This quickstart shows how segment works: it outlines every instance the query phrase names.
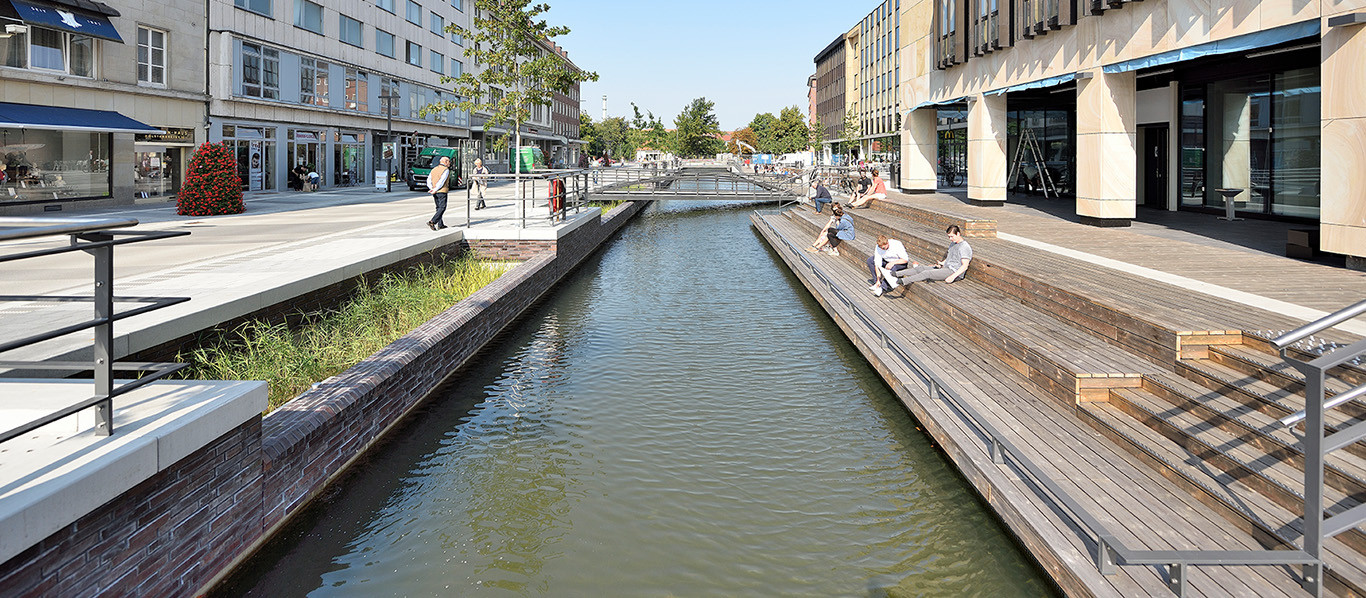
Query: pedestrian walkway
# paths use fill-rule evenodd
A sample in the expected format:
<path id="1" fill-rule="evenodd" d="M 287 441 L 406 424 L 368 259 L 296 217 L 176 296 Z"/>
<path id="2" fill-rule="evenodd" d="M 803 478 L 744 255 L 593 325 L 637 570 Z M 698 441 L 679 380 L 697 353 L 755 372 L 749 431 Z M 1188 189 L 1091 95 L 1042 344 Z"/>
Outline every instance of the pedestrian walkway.
<path id="1" fill-rule="evenodd" d="M 487 210 L 469 210 L 471 217 L 466 228 L 464 190 L 453 192 L 445 219 L 450 228 L 433 233 L 426 225 L 434 210 L 431 195 L 396 188 L 391 194 L 360 188 L 307 192 L 246 193 L 244 214 L 208 217 L 177 216 L 174 203 L 64 211 L 61 216 L 113 216 L 138 218 L 138 230 L 190 230 L 189 236 L 119 247 L 115 252 L 115 296 L 189 296 L 192 301 L 118 322 L 115 326 L 116 357 L 128 355 L 350 278 L 466 239 L 555 240 L 595 210 L 569 215 L 566 222 L 551 222 L 543 199 L 523 225 L 511 184 L 491 185 Z M 90 295 L 91 259 L 79 253 L 66 254 L 7 263 L 0 271 L 0 295 Z M 0 339 L 8 340 L 89 318 L 89 304 L 0 303 Z M 4 354 L 6 360 L 85 359 L 91 346 L 88 335 L 68 336 Z M 65 244 L 65 236 L 0 244 L 0 252 L 10 253 Z"/>

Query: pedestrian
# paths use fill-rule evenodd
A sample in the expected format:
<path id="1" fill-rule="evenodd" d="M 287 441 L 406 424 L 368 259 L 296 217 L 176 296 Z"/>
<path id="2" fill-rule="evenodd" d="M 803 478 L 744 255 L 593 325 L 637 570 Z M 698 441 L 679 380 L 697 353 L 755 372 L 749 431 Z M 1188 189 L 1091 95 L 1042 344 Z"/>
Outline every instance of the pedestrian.
<path id="1" fill-rule="evenodd" d="M 310 167 L 307 176 L 309 191 L 315 191 L 319 188 L 321 181 L 321 175 Z"/>
<path id="2" fill-rule="evenodd" d="M 488 182 L 487 177 L 490 174 L 488 169 L 484 166 L 482 159 L 476 159 L 474 163 L 475 167 L 473 171 L 472 181 L 478 196 L 478 201 L 475 209 L 477 210 L 486 208 L 486 204 L 484 200 L 484 195 L 487 189 Z"/>
<path id="3" fill-rule="evenodd" d="M 947 283 L 951 283 L 962 278 L 965 274 L 973 255 L 971 247 L 963 239 L 960 227 L 956 225 L 950 225 L 946 230 L 950 244 L 944 260 L 934 265 L 923 265 L 913 262 L 911 268 L 895 273 L 887 269 L 882 270 L 884 277 L 894 290 L 899 285 L 928 280 L 941 280 Z"/>
<path id="4" fill-rule="evenodd" d="M 449 170 L 450 161 L 449 157 L 442 156 L 437 167 L 431 170 L 426 183 L 429 191 L 432 195 L 435 203 L 435 213 L 432 219 L 427 222 L 428 227 L 433 231 L 447 228 L 443 221 L 443 216 L 447 206 L 449 186 Z"/>
<path id="5" fill-rule="evenodd" d="M 822 181 L 818 178 L 813 178 L 811 185 L 814 190 L 813 201 L 815 203 L 816 213 L 821 213 L 823 204 L 828 204 L 833 203 L 833 199 L 828 189 L 824 186 Z"/>
<path id="6" fill-rule="evenodd" d="M 831 255 L 840 256 L 838 246 L 844 241 L 853 241 L 855 237 L 852 218 L 846 214 L 843 208 L 836 203 L 832 208 L 832 217 L 829 223 L 822 230 L 815 241 L 805 250 L 810 252 L 825 251 Z"/>
<path id="7" fill-rule="evenodd" d="M 895 273 L 905 269 L 909 266 L 910 260 L 903 243 L 898 240 L 891 239 L 879 233 L 874 254 L 867 261 L 867 265 L 874 279 L 870 289 L 876 297 L 892 289 L 882 271 L 886 270 Z"/>

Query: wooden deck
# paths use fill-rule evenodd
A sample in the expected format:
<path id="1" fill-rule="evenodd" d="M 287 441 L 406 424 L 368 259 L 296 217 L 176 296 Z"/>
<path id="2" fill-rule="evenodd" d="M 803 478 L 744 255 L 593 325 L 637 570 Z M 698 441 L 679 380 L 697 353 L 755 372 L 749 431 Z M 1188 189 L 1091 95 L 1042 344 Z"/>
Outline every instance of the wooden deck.
<path id="1" fill-rule="evenodd" d="M 940 258 L 945 247 L 940 219 L 922 216 L 927 204 L 945 203 L 946 218 L 975 218 L 984 231 L 986 215 L 1001 208 L 975 208 L 947 197 L 895 197 L 882 209 L 854 211 L 859 240 L 845 245 L 843 257 L 809 256 L 809 261 L 851 301 L 917 350 L 938 374 L 998 428 L 1018 435 L 1011 440 L 1131 548 L 1250 550 L 1296 546 L 1303 457 L 1297 454 L 1295 434 L 1274 426 L 1274 419 L 1303 405 L 1294 380 L 1248 331 L 1290 329 L 1304 322 L 1294 317 L 1186 289 L 1125 270 L 1088 263 L 1076 255 L 1009 240 L 1023 232 L 1065 241 L 1040 215 L 1012 214 L 997 225 L 1004 238 L 970 238 L 976 256 L 968 280 L 953 284 L 923 283 L 878 299 L 867 290 L 871 278 L 863 264 L 879 231 L 902 241 L 926 262 Z M 1168 595 L 1165 568 L 1128 566 L 1111 576 L 1100 576 L 1093 561 L 1095 544 L 1040 489 L 1022 480 L 1019 472 L 992 463 L 980 434 L 945 404 L 926 395 L 911 371 L 878 343 L 876 333 L 802 266 L 794 248 L 808 243 L 825 218 L 802 208 L 756 218 L 757 228 L 873 364 L 984 497 L 1067 595 Z M 1336 292 L 1338 300 L 1360 290 L 1352 300 L 1330 306 L 1321 296 L 1310 308 L 1331 311 L 1366 296 L 1366 279 L 1354 273 L 1241 251 L 1190 244 L 1161 250 L 1202 265 L 1179 272 L 1192 278 L 1220 270 L 1208 262 L 1226 258 L 1251 276 L 1207 280 L 1248 293 L 1273 286 L 1266 279 L 1319 275 L 1350 284 Z M 1304 596 L 1297 569 L 1265 567 L 1198 567 L 1191 573 L 1187 596 Z M 1327 543 L 1328 594 L 1359 595 L 1366 584 L 1366 534 L 1357 528 Z M 1330 514 L 1366 502 L 1366 447 L 1357 446 L 1330 459 L 1328 498 Z M 1076 226 L 1105 239 L 1105 252 L 1158 267 L 1146 251 L 1159 243 L 1148 235 L 1053 222 L 1052 226 Z M 1329 418 L 1330 430 L 1362 420 L 1366 406 L 1356 405 Z M 1282 291 L 1277 301 L 1301 300 L 1308 295 Z M 1366 372 L 1348 370 L 1343 378 L 1366 377 Z M 896 204 L 915 201 L 916 211 Z"/>

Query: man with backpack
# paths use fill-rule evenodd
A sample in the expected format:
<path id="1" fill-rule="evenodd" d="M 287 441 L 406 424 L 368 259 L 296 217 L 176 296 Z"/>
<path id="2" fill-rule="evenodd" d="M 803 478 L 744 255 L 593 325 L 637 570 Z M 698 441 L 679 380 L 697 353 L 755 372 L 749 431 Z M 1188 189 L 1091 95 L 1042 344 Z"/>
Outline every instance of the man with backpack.
<path id="1" fill-rule="evenodd" d="M 433 231 L 447 228 L 442 219 L 447 205 L 449 186 L 450 158 L 442 155 L 438 166 L 432 169 L 426 182 L 428 190 L 432 194 L 435 204 L 435 213 L 432 219 L 428 221 L 427 225 Z"/>

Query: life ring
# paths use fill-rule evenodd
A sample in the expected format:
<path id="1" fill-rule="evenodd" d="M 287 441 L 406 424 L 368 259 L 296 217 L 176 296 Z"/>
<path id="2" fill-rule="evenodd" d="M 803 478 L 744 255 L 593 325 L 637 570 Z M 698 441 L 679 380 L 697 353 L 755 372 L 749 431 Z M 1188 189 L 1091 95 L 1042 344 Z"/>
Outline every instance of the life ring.
<path id="1" fill-rule="evenodd" d="M 549 186 L 550 201 L 549 208 L 552 215 L 561 210 L 564 204 L 565 196 L 565 186 L 562 179 L 551 179 Z"/>

